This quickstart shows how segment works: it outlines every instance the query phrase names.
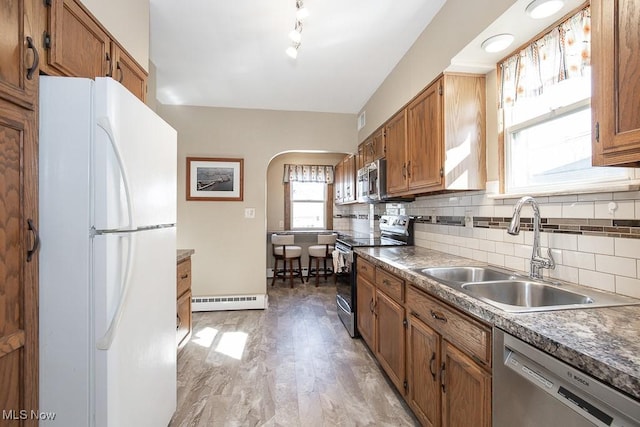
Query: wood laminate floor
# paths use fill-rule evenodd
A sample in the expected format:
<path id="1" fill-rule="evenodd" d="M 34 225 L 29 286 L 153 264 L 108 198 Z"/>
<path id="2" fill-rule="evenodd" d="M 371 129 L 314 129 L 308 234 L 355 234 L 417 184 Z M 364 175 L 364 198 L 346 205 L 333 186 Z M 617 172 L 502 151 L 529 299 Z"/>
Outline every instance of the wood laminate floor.
<path id="1" fill-rule="evenodd" d="M 382 373 L 361 339 L 352 339 L 337 317 L 335 302 L 335 288 L 330 280 L 316 288 L 311 284 L 296 283 L 293 290 L 279 280 L 273 288 L 268 283 L 269 309 L 262 310 L 193 313 L 193 338 L 178 354 L 178 408 L 169 426 L 418 426 L 416 420 Z"/>

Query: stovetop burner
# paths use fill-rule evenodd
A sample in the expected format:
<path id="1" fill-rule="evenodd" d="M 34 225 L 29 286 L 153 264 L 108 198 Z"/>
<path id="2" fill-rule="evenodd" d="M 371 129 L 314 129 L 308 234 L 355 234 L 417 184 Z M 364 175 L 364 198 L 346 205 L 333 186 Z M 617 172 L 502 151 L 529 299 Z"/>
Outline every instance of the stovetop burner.
<path id="1" fill-rule="evenodd" d="M 413 245 L 413 222 L 411 218 L 405 215 L 383 215 L 380 219 L 380 225 L 381 235 L 379 236 L 363 233 L 338 234 L 338 242 L 350 248 L 359 247 L 377 247 L 400 246 Z"/>

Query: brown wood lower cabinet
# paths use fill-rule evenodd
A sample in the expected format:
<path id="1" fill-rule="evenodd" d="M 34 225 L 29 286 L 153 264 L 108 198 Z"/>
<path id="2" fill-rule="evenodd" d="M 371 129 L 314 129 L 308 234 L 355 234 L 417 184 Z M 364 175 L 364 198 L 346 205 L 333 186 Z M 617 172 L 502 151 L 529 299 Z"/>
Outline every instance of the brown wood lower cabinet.
<path id="1" fill-rule="evenodd" d="M 394 385 L 404 394 L 405 385 L 405 310 L 402 301 L 404 282 L 364 260 L 358 259 L 357 297 L 357 324 L 359 332 Z"/>
<path id="2" fill-rule="evenodd" d="M 182 348 L 188 341 L 191 335 L 192 328 L 191 291 L 191 260 L 190 257 L 177 262 L 177 315 L 176 322 L 177 340 L 178 348 Z"/>
<path id="3" fill-rule="evenodd" d="M 407 332 L 407 401 L 423 426 L 463 427 L 468 426 L 489 427 L 491 423 L 491 333 L 489 327 L 448 306 L 423 292 L 408 285 L 407 294 L 408 327 Z"/>
<path id="4" fill-rule="evenodd" d="M 380 267 L 358 257 L 357 294 L 357 323 L 359 332 L 387 375 L 403 396 L 422 425 L 432 427 L 489 427 L 491 423 L 491 330 L 489 326 L 412 286 Z"/>

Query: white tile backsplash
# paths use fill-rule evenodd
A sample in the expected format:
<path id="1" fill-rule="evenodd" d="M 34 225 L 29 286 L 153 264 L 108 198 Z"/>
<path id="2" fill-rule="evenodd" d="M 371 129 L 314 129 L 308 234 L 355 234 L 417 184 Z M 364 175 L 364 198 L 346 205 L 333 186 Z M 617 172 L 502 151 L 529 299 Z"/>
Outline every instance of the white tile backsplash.
<path id="1" fill-rule="evenodd" d="M 555 270 L 543 270 L 544 276 L 640 298 L 640 238 L 612 237 L 563 233 L 541 232 L 542 255 L 546 256 L 546 248 L 551 247 L 556 264 Z M 533 231 L 523 231 L 515 236 L 508 235 L 505 229 L 451 226 L 447 225 L 418 223 L 416 227 L 415 245 L 460 256 L 473 260 L 517 270 L 528 274 L 533 240 Z M 536 197 L 543 218 L 580 219 L 640 219 L 640 190 L 627 192 L 603 193 L 560 196 Z M 395 207 L 417 215 L 465 216 L 510 218 L 517 199 L 489 199 L 484 192 L 466 192 L 466 193 L 420 197 L 413 203 Z M 334 226 L 339 226 L 343 229 L 364 229 L 368 220 L 342 218 L 334 220 Z M 373 214 L 369 207 L 357 208 L 357 204 L 338 212 L 355 214 L 368 213 Z M 533 213 L 530 205 L 524 205 L 521 218 L 531 218 Z M 609 212 L 612 202 L 616 204 L 613 213 Z M 380 214 L 383 210 L 374 212 Z"/>
<path id="2" fill-rule="evenodd" d="M 617 256 L 612 256 L 596 254 L 595 257 L 597 271 L 635 278 L 637 273 L 636 260 L 631 258 L 625 258 Z"/>

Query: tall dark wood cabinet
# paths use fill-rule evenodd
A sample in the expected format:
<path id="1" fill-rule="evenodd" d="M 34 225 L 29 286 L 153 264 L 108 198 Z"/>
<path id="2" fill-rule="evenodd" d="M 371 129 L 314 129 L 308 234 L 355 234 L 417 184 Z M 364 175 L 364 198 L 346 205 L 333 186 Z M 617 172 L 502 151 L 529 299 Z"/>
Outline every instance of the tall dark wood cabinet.
<path id="1" fill-rule="evenodd" d="M 37 146 L 38 62 L 40 53 L 35 47 L 35 39 L 39 36 L 32 32 L 31 24 L 32 3 L 24 0 L 0 0 L 0 168 L 2 172 L 0 176 L 0 406 L 4 411 L 2 425 L 37 425 L 37 419 L 20 420 L 20 410 L 38 410 L 38 310 L 37 199 L 38 159 Z"/>

